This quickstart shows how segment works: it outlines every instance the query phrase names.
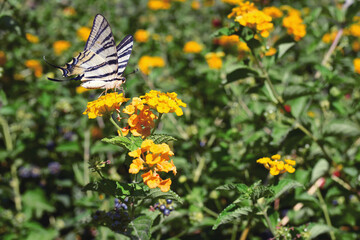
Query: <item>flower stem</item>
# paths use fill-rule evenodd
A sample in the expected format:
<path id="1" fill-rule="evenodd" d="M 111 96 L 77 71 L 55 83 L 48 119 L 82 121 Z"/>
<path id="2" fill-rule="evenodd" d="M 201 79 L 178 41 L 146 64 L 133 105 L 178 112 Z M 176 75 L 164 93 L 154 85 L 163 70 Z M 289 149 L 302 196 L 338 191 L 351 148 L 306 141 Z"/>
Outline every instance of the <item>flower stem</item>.
<path id="1" fill-rule="evenodd" d="M 120 131 L 121 136 L 123 136 L 122 131 L 122 130 L 114 120 L 112 114 L 110 114 L 110 118 L 109 118 L 111 123 Z"/>
<path id="2" fill-rule="evenodd" d="M 162 116 L 163 114 L 164 113 L 160 113 L 155 125 L 155 126 L 152 131 L 151 134 L 152 135 L 158 127 Z"/>
<path id="3" fill-rule="evenodd" d="M 332 225 L 331 221 L 326 204 L 319 189 L 317 189 L 317 195 L 319 199 L 321 208 L 323 211 L 323 215 L 324 213 L 325 220 L 330 229 L 330 234 L 331 240 L 335 240 L 336 238 L 333 230 L 331 229 L 333 228 Z"/>
<path id="4" fill-rule="evenodd" d="M 251 221 L 252 223 L 252 219 L 251 217 L 248 221 L 246 228 L 244 229 L 240 237 L 240 240 L 246 240 L 247 236 L 250 231 Z"/>

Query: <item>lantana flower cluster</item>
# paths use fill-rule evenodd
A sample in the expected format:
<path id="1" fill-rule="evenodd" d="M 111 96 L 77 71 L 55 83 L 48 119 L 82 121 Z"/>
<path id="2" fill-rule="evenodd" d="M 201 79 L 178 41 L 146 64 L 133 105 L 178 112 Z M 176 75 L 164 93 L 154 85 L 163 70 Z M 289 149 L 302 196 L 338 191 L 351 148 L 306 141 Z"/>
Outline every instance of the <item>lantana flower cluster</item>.
<path id="1" fill-rule="evenodd" d="M 157 67 L 163 67 L 165 66 L 165 62 L 161 57 L 157 56 L 142 56 L 139 61 L 138 63 L 140 71 L 145 74 L 147 75 L 150 74 L 152 68 Z"/>
<path id="2" fill-rule="evenodd" d="M 286 29 L 287 27 L 287 32 L 289 35 L 293 35 L 295 41 L 298 41 L 302 39 L 306 34 L 306 26 L 303 22 L 300 11 L 299 11 L 288 6 L 285 6 L 282 8 L 288 10 L 288 16 L 286 16 L 283 20 L 283 25 Z"/>
<path id="3" fill-rule="evenodd" d="M 172 183 L 170 178 L 164 180 L 160 177 L 159 172 L 167 172 L 172 171 L 175 176 L 177 172 L 176 167 L 171 159 L 171 162 L 170 159 L 174 154 L 170 149 L 168 145 L 164 143 L 160 144 L 156 144 L 151 140 L 145 140 L 141 145 L 141 147 L 129 153 L 129 156 L 135 158 L 130 166 L 129 173 L 133 174 L 137 174 L 141 170 L 145 172 L 145 173 L 141 175 L 145 184 L 150 188 L 154 188 L 159 187 L 161 191 L 165 192 L 169 191 L 171 183 Z"/>
<path id="4" fill-rule="evenodd" d="M 257 160 L 257 163 L 263 164 L 265 168 L 269 169 L 270 170 L 270 174 L 275 176 L 286 172 L 292 173 L 295 172 L 295 168 L 292 166 L 295 166 L 296 162 L 296 161 L 288 159 L 280 160 L 281 159 L 281 155 L 277 154 L 272 156 L 270 157 L 272 158 L 266 157 L 264 157 Z"/>

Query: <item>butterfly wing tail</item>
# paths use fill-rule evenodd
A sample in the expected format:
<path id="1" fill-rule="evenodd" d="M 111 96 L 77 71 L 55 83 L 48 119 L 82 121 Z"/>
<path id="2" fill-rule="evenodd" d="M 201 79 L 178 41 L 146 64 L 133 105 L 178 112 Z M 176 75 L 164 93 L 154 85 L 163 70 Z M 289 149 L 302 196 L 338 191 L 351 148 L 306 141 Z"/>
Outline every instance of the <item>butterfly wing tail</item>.
<path id="1" fill-rule="evenodd" d="M 45 56 L 43 56 L 44 61 L 51 66 L 59 69 L 62 71 L 64 77 L 68 75 L 69 74 L 69 70 L 63 67 L 58 66 L 51 63 L 46 60 Z"/>

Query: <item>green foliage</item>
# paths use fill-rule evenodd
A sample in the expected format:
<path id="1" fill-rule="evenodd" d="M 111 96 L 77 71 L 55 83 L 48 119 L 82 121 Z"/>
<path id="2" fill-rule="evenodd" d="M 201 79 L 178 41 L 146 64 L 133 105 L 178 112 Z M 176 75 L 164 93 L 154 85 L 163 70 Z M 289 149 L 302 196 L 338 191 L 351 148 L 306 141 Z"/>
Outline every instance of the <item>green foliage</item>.
<path id="1" fill-rule="evenodd" d="M 141 147 L 142 140 L 141 137 L 137 137 L 131 136 L 132 137 L 115 136 L 117 137 L 110 138 L 106 138 L 102 139 L 103 142 L 110 143 L 116 145 L 121 146 L 125 148 L 129 151 L 133 151 Z"/>

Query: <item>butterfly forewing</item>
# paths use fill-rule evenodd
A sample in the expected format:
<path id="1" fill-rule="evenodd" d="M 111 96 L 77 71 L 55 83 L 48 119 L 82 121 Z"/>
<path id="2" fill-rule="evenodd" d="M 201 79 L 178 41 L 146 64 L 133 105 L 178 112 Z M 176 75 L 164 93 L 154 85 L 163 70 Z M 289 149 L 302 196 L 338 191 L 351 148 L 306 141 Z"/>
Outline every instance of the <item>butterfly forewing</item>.
<path id="1" fill-rule="evenodd" d="M 118 64 L 118 75 L 120 76 L 124 71 L 126 67 L 130 57 L 132 51 L 133 43 L 133 38 L 131 35 L 127 35 L 117 46 L 116 48 L 117 52 Z"/>

